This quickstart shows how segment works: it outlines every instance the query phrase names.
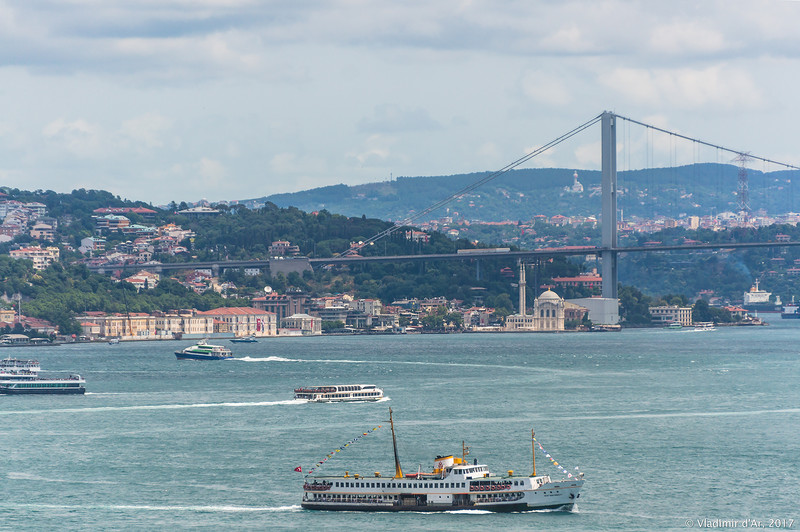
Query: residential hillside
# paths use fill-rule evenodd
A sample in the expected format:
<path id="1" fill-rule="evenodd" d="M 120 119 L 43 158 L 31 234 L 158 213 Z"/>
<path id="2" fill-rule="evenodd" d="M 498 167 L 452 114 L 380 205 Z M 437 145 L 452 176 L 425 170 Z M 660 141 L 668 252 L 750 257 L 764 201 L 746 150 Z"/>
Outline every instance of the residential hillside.
<path id="1" fill-rule="evenodd" d="M 577 170 L 577 183 L 574 169 L 549 169 L 515 169 L 465 195 L 419 222 L 446 216 L 462 219 L 487 221 L 530 220 L 533 215 L 597 215 L 601 211 L 600 190 L 601 172 L 593 170 Z M 687 166 L 618 172 L 618 204 L 624 215 L 648 218 L 714 214 L 727 211 L 736 211 L 739 168 L 729 164 L 696 164 Z M 390 181 L 351 186 L 341 184 L 288 194 L 277 194 L 241 202 L 250 207 L 257 207 L 269 201 L 280 207 L 293 206 L 308 213 L 324 209 L 337 214 L 394 220 L 403 220 L 413 213 L 422 211 L 432 204 L 487 176 L 490 172 L 446 176 L 402 177 Z M 800 179 L 800 172 L 748 170 L 750 204 L 754 211 L 762 209 L 770 213 L 793 212 L 800 207 L 800 202 L 795 203 L 794 182 Z"/>

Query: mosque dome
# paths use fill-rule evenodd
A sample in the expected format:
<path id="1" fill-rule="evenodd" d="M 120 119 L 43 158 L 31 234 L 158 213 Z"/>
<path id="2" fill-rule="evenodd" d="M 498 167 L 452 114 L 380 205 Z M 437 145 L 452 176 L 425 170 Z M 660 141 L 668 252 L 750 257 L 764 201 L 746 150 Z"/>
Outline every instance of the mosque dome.
<path id="1" fill-rule="evenodd" d="M 557 294 L 551 290 L 548 289 L 548 290 L 542 293 L 539 297 L 540 300 L 555 300 L 560 301 L 561 297 Z"/>

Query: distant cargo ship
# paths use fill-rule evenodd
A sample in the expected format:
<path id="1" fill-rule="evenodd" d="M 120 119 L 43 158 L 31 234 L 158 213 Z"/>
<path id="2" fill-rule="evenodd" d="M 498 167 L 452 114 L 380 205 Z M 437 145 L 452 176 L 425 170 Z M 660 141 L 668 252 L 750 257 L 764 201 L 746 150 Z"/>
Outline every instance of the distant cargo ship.
<path id="1" fill-rule="evenodd" d="M 743 307 L 748 310 L 763 311 L 772 312 L 780 310 L 780 302 L 773 303 L 770 300 L 772 293 L 759 289 L 759 282 L 757 279 L 749 291 L 743 293 Z"/>
<path id="2" fill-rule="evenodd" d="M 791 303 L 784 306 L 781 315 L 781 319 L 800 319 L 800 306 L 796 305 L 794 299 L 793 295 Z"/>

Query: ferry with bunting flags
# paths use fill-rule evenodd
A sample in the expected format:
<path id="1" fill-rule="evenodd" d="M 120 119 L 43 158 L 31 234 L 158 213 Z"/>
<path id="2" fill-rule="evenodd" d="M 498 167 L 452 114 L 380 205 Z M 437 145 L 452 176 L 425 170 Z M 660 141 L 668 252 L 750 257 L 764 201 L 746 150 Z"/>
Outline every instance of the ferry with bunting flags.
<path id="1" fill-rule="evenodd" d="M 348 385 L 339 385 L 319 386 L 303 387 L 294 389 L 295 399 L 302 399 L 311 402 L 342 402 L 365 401 L 378 401 L 384 397 L 383 390 L 372 384 L 352 384 Z"/>
<path id="2" fill-rule="evenodd" d="M 533 475 L 516 475 L 511 470 L 505 475 L 494 475 L 486 465 L 467 461 L 468 448 L 462 442 L 462 456 L 436 456 L 431 472 L 404 474 L 399 461 L 391 407 L 389 413 L 396 471 L 392 477 L 385 477 L 377 471 L 372 477 L 346 473 L 342 476 L 306 476 L 303 488 L 302 508 L 312 510 L 397 512 L 402 511 L 429 512 L 463 510 L 479 510 L 497 512 L 519 512 L 548 509 L 571 511 L 578 500 L 584 482 L 582 473 L 569 473 L 545 452 L 532 433 Z M 565 476 L 560 480 L 554 480 L 548 475 L 537 475 L 535 461 L 536 445 Z"/>

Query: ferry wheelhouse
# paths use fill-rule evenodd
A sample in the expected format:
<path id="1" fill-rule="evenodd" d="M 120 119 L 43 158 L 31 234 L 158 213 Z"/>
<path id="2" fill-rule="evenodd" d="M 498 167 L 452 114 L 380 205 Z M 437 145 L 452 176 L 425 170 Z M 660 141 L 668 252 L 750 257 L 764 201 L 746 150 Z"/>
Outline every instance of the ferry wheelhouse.
<path id="1" fill-rule="evenodd" d="M 372 384 L 350 384 L 346 385 L 314 386 L 294 389 L 295 399 L 303 399 L 313 402 L 341 402 L 364 401 L 376 401 L 383 398 L 383 390 Z"/>
<path id="2" fill-rule="evenodd" d="M 502 512 L 516 512 L 545 509 L 571 510 L 577 501 L 584 482 L 582 473 L 571 479 L 553 480 L 547 475 L 536 475 L 534 458 L 532 476 L 515 475 L 511 470 L 504 476 L 492 474 L 486 465 L 466 462 L 467 449 L 463 447 L 462 457 L 440 456 L 434 460 L 432 473 L 403 474 L 399 461 L 391 410 L 390 415 L 396 470 L 393 477 L 384 477 L 377 471 L 372 478 L 346 472 L 343 476 L 306 476 L 301 506 L 305 509 L 347 511 L 407 511 L 430 512 L 469 509 Z"/>
<path id="3" fill-rule="evenodd" d="M 34 376 L 27 374 L 18 374 L 13 376 L 3 375 L 0 379 L 0 394 L 85 394 L 85 380 L 79 375 L 75 374 L 65 378 L 55 378 Z"/>
<path id="4" fill-rule="evenodd" d="M 230 349 L 224 346 L 209 344 L 204 340 L 197 344 L 175 352 L 176 357 L 179 359 L 204 360 L 213 360 L 232 359 L 233 355 Z"/>

